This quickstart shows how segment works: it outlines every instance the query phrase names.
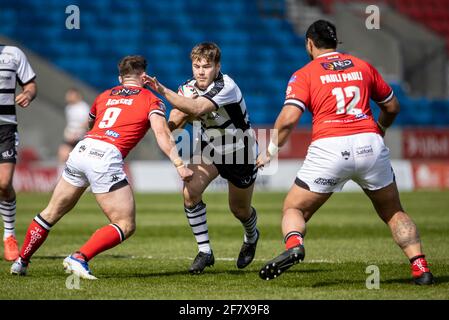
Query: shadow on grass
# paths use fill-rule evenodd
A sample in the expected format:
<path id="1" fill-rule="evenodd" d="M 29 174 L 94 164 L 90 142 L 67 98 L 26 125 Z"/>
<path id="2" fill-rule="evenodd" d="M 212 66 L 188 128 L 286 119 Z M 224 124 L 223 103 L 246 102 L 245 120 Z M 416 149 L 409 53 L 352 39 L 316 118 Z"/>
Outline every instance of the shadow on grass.
<path id="1" fill-rule="evenodd" d="M 166 271 L 152 271 L 135 273 L 121 274 L 108 274 L 100 276 L 103 278 L 140 278 L 163 277 L 169 277 L 174 276 L 185 275 L 191 277 L 194 279 L 197 277 L 206 277 L 220 275 L 229 275 L 234 276 L 245 275 L 249 275 L 254 274 L 258 279 L 258 269 L 238 270 L 221 270 L 211 269 L 207 268 L 203 273 L 199 274 L 189 274 L 188 270 Z M 329 270 L 323 269 L 308 269 L 306 270 L 298 271 L 298 273 L 306 274 L 310 274 L 326 272 Z"/>
<path id="2" fill-rule="evenodd" d="M 383 281 L 381 281 L 381 283 L 396 284 L 402 284 L 413 283 L 413 280 L 410 278 L 399 278 L 395 279 L 390 279 Z M 449 283 L 449 276 L 447 275 L 440 276 L 436 275 L 434 275 L 434 279 L 435 283 L 434 285 L 439 285 L 447 283 Z"/>

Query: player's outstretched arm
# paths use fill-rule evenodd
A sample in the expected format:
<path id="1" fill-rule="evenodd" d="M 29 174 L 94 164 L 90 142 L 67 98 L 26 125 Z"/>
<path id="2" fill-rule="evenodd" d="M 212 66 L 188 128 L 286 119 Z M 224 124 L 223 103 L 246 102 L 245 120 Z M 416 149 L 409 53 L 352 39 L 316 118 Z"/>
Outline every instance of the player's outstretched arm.
<path id="1" fill-rule="evenodd" d="M 172 162 L 175 166 L 180 176 L 183 181 L 188 182 L 192 179 L 193 171 L 187 168 L 184 164 L 182 160 L 179 156 L 173 137 L 170 131 L 166 122 L 165 118 L 160 115 L 153 113 L 150 118 L 151 127 L 155 135 L 158 144 L 161 149 Z"/>
<path id="2" fill-rule="evenodd" d="M 171 132 L 179 128 L 183 128 L 186 124 L 188 122 L 193 120 L 193 117 L 177 109 L 172 109 L 169 116 L 168 125 L 168 126 Z"/>
<path id="3" fill-rule="evenodd" d="M 33 101 L 37 94 L 37 87 L 36 82 L 33 80 L 28 83 L 23 85 L 22 88 L 23 91 L 18 95 L 16 97 L 15 101 L 20 107 L 25 108 L 29 106 L 31 102 L 32 101 Z"/>
<path id="4" fill-rule="evenodd" d="M 168 102 L 175 108 L 191 116 L 198 117 L 204 114 L 215 110 L 216 108 L 213 102 L 203 97 L 199 97 L 195 99 L 184 97 L 169 89 L 163 85 L 154 77 L 145 76 L 144 83 L 149 86 L 167 99 Z"/>
<path id="5" fill-rule="evenodd" d="M 273 133 L 270 138 L 270 142 L 265 154 L 262 152 L 258 158 L 256 164 L 258 168 L 262 167 L 266 164 L 276 155 L 279 150 L 287 141 L 291 133 L 296 126 L 303 112 L 301 109 L 296 106 L 290 105 L 285 105 L 276 120 Z"/>
<path id="6" fill-rule="evenodd" d="M 377 103 L 381 110 L 377 123 L 379 127 L 379 128 L 383 131 L 384 135 L 388 127 L 390 127 L 393 123 L 397 115 L 399 114 L 400 110 L 400 106 L 399 102 L 395 96 L 392 99 L 385 103 L 381 104 L 382 103 Z"/>

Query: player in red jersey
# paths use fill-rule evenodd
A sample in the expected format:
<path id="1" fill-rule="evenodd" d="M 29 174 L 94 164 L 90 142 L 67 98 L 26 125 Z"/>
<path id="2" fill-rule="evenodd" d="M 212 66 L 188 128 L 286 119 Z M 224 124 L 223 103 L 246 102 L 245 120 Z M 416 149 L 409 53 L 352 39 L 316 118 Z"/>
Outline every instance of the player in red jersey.
<path id="1" fill-rule="evenodd" d="M 340 191 L 345 183 L 350 179 L 358 183 L 370 199 L 380 218 L 390 227 L 394 240 L 410 260 L 413 278 L 416 284 L 424 285 L 433 283 L 433 278 L 422 250 L 421 243 L 416 226 L 409 216 L 403 211 L 389 157 L 389 151 L 382 138 L 387 128 L 392 124 L 400 109 L 398 101 L 395 97 L 391 88 L 382 78 L 376 69 L 362 60 L 350 55 L 336 52 L 337 38 L 335 26 L 328 21 L 320 20 L 311 25 L 306 34 L 306 47 L 312 61 L 293 74 L 288 84 L 284 106 L 275 123 L 275 131 L 278 137 L 272 136 L 266 155 L 258 157 L 258 166 L 263 168 L 285 143 L 306 108 L 312 113 L 313 125 L 312 141 L 303 165 L 284 202 L 283 210 L 282 227 L 286 249 L 282 254 L 267 263 L 260 271 L 260 278 L 269 280 L 279 275 L 294 264 L 305 258 L 304 239 L 306 228 L 306 223 L 319 208 L 328 200 L 332 193 Z M 381 112 L 376 122 L 368 105 L 371 97 L 380 108 Z"/>
<path id="2" fill-rule="evenodd" d="M 78 143 L 70 154 L 61 178 L 56 186 L 48 206 L 34 218 L 28 229 L 19 257 L 11 267 L 11 274 L 25 275 L 30 258 L 44 242 L 50 230 L 65 214 L 71 210 L 89 185 L 99 205 L 111 223 L 97 230 L 79 250 L 65 258 L 63 264 L 66 271 L 86 279 L 95 279 L 88 266 L 88 261 L 98 254 L 115 246 L 131 236 L 135 230 L 135 206 L 133 193 L 123 168 L 123 160 L 129 152 L 143 137 L 151 126 L 154 132 L 159 146 L 174 164 L 182 180 L 190 182 L 193 172 L 185 166 L 179 156 L 165 118 L 165 107 L 162 102 L 148 90 L 142 87 L 147 63 L 142 56 L 126 56 L 118 64 L 120 85 L 105 91 L 97 97 L 90 111 L 89 122 L 90 131 L 86 134 L 85 138 Z"/>

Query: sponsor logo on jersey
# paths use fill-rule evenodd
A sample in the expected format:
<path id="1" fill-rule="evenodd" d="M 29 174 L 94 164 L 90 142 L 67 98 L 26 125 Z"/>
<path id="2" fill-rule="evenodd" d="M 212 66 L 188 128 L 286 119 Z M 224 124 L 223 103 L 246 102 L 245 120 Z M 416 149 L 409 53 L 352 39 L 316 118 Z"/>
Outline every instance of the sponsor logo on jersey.
<path id="1" fill-rule="evenodd" d="M 7 65 L 11 63 L 11 59 L 8 57 L 4 57 L 0 58 L 0 64 L 2 64 Z"/>
<path id="2" fill-rule="evenodd" d="M 86 150 L 86 146 L 85 145 L 81 145 L 79 148 L 78 152 L 80 153 L 85 151 Z"/>
<path id="3" fill-rule="evenodd" d="M 121 104 L 124 105 L 132 105 L 134 99 L 108 99 L 106 106 L 112 106 Z"/>
<path id="4" fill-rule="evenodd" d="M 125 96 L 136 95 L 140 93 L 141 91 L 141 89 L 125 88 L 122 88 L 118 89 L 112 89 L 110 95 L 113 96 Z"/>
<path id="5" fill-rule="evenodd" d="M 322 63 L 321 64 L 325 70 L 329 70 L 334 71 L 344 70 L 354 66 L 354 65 L 351 59 L 346 59 L 344 60 L 339 60 L 330 62 L 326 62 Z"/>
<path id="6" fill-rule="evenodd" d="M 217 120 L 220 116 L 219 114 L 213 111 L 207 114 L 207 119 L 210 120 Z"/>
<path id="7" fill-rule="evenodd" d="M 296 74 L 295 76 L 294 74 L 290 79 L 288 83 L 290 84 L 291 83 L 295 82 L 297 78 Z"/>
<path id="8" fill-rule="evenodd" d="M 112 130 L 107 130 L 105 133 L 106 135 L 111 137 L 116 138 L 120 137 L 120 134 Z"/>
<path id="9" fill-rule="evenodd" d="M 360 114 L 356 114 L 355 117 L 355 118 L 359 120 L 364 119 L 370 118 L 369 117 L 369 116 L 363 113 L 358 113 Z"/>
<path id="10" fill-rule="evenodd" d="M 12 76 L 1 76 L 0 74 L 0 80 L 12 80 Z"/>
<path id="11" fill-rule="evenodd" d="M 290 86 L 288 86 L 286 91 L 286 95 L 290 95 L 292 91 L 292 87 Z"/>
<path id="12" fill-rule="evenodd" d="M 318 178 L 314 180 L 314 183 L 325 186 L 335 186 L 339 181 L 339 179 L 337 178 L 333 179 L 333 178 Z"/>
<path id="13" fill-rule="evenodd" d="M 166 111 L 166 107 L 164 103 L 161 101 L 159 101 L 158 105 L 161 111 L 165 112 Z"/>

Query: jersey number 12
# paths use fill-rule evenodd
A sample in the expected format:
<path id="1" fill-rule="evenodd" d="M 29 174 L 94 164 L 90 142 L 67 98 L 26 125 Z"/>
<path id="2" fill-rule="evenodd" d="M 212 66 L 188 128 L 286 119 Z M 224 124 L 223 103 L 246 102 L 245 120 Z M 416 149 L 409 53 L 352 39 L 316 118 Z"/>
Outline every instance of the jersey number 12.
<path id="1" fill-rule="evenodd" d="M 355 86 L 350 86 L 343 88 L 337 87 L 332 90 L 332 94 L 336 97 L 337 105 L 337 109 L 336 114 L 347 114 L 356 115 L 362 113 L 361 109 L 356 107 L 360 100 L 360 91 L 359 87 Z M 345 97 L 349 98 L 353 98 L 346 106 Z"/>

